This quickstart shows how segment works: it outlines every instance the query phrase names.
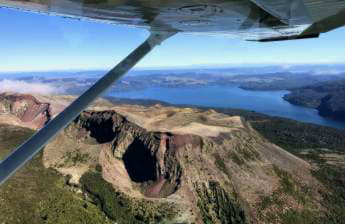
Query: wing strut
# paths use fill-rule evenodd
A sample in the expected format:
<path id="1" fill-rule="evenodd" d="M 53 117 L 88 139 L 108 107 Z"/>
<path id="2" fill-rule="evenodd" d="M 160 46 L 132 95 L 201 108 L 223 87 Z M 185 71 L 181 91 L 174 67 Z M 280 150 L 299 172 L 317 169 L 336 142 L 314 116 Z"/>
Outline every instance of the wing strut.
<path id="1" fill-rule="evenodd" d="M 74 119 L 89 105 L 115 82 L 125 74 L 147 54 L 156 46 L 166 39 L 175 34 L 175 32 L 157 32 L 153 31 L 147 40 L 144 42 L 130 54 L 98 81 L 52 120 L 29 139 L 15 150 L 6 158 L 0 163 L 0 185 L 2 184 L 12 175 L 34 156 L 41 151 L 43 147 Z"/>

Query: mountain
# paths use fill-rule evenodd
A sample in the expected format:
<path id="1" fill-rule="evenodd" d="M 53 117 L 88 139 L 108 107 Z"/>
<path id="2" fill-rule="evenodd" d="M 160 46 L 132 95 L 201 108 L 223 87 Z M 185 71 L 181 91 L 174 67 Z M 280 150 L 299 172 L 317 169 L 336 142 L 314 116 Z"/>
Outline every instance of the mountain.
<path id="1" fill-rule="evenodd" d="M 288 94 L 283 98 L 293 104 L 300 105 L 317 109 L 322 117 L 323 116 L 328 117 L 339 120 L 345 120 L 345 80 L 337 80 L 339 81 L 334 81 L 319 83 L 320 84 L 311 85 L 300 88 L 293 89 L 291 93 Z"/>
<path id="2" fill-rule="evenodd" d="M 50 104 L 48 103 L 43 103 L 39 102 L 36 98 L 31 95 L 14 94 L 2 93 L 0 96 L 0 112 L 3 116 L 2 115 L 2 119 L 8 120 L 12 120 L 16 124 L 25 124 L 29 127 L 43 127 L 45 123 L 49 121 L 51 115 Z M 10 116 L 13 119 L 9 119 Z"/>
<path id="3" fill-rule="evenodd" d="M 123 78 L 112 87 L 109 92 L 118 93 L 159 87 L 164 88 L 196 87 L 205 86 L 239 86 L 244 89 L 251 90 L 288 90 L 294 88 L 299 88 L 308 85 L 312 85 L 327 81 L 331 81 L 344 79 L 345 75 L 343 67 L 331 66 L 328 69 L 327 66 L 322 69 L 317 69 L 313 67 L 308 68 L 298 67 L 287 69 L 271 69 L 270 67 L 233 69 L 201 69 L 179 70 L 156 70 L 136 71 Z M 0 83 L 5 82 L 12 81 L 11 86 L 18 84 L 36 84 L 38 83 L 47 85 L 56 90 L 55 93 L 61 93 L 79 95 L 96 82 L 102 71 L 88 71 L 83 72 L 68 72 L 36 73 L 24 73 L 20 75 L 9 74 L 9 75 L 0 75 Z M 3 85 L 8 88 L 8 82 Z"/>
<path id="4" fill-rule="evenodd" d="M 305 86 L 313 85 L 329 81 L 339 80 L 344 79 L 344 73 L 338 73 L 334 74 L 325 72 L 320 74 L 310 73 L 298 73 L 287 72 L 283 73 L 268 74 L 256 75 L 251 75 L 239 76 L 239 79 L 235 81 L 239 82 L 241 88 L 249 90 L 259 90 L 263 91 L 270 90 L 287 90 L 299 88 L 303 88 Z"/>
<path id="5" fill-rule="evenodd" d="M 49 144 L 45 147 L 44 151 L 0 188 L 0 218 L 5 223 L 204 223 L 324 223 L 329 220 L 342 220 L 342 193 L 332 189 L 345 183 L 341 176 L 336 176 L 331 179 L 324 177 L 320 178 L 324 165 L 333 171 L 333 175 L 337 174 L 345 159 L 339 148 L 345 149 L 341 143 L 330 145 L 330 149 L 317 150 L 319 145 L 311 145 L 310 137 L 303 138 L 304 146 L 287 148 L 290 152 L 283 149 L 284 143 L 292 141 L 296 144 L 300 141 L 297 136 L 289 135 L 291 139 L 277 138 L 272 130 L 268 131 L 263 128 L 275 122 L 266 116 L 262 119 L 256 114 L 229 110 L 221 113 L 211 109 L 186 108 L 157 105 L 147 106 L 123 104 L 114 104 L 105 100 L 99 100 L 79 116 Z M 0 101 L 0 105 L 16 105 L 16 110 L 3 110 L 0 115 L 7 117 L 0 126 L 0 158 L 5 156 L 13 147 L 32 134 L 33 130 L 13 125 L 13 120 L 26 127 L 40 117 L 38 105 L 49 105 L 47 110 L 55 111 L 74 97 L 50 97 L 6 94 Z M 343 137 L 345 133 L 334 129 L 328 129 L 336 132 L 331 136 Z M 336 168 L 320 161 L 329 159 Z M 29 119 L 22 120 L 23 114 L 30 114 Z M 295 134 L 300 130 L 302 125 L 298 123 Z M 316 133 L 309 130 L 308 134 Z M 56 115 L 50 111 L 52 117 Z"/>

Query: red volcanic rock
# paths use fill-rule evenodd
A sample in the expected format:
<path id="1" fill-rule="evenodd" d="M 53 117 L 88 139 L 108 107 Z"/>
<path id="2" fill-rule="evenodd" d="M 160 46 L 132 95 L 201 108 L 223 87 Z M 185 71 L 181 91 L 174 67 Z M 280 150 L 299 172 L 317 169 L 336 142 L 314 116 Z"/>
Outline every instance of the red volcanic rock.
<path id="1" fill-rule="evenodd" d="M 158 180 L 149 186 L 146 190 L 144 194 L 146 197 L 155 198 L 160 198 L 161 196 L 161 192 L 163 188 L 163 187 L 167 180 L 163 177 L 161 176 Z"/>
<path id="2" fill-rule="evenodd" d="M 88 135 L 99 143 L 111 143 L 114 156 L 123 160 L 126 169 L 131 180 L 142 187 L 143 193 L 146 197 L 157 198 L 167 197 L 177 191 L 181 185 L 182 169 L 180 162 L 186 152 L 187 145 L 192 149 L 201 147 L 202 139 L 198 136 L 187 134 L 178 134 L 167 132 L 151 132 L 127 120 L 126 118 L 114 111 L 104 111 L 100 112 L 90 111 L 86 111 L 76 118 L 72 127 L 66 133 L 79 139 L 83 139 L 88 142 L 93 142 L 86 136 Z"/>
<path id="3" fill-rule="evenodd" d="M 43 127 L 45 123 L 49 121 L 51 116 L 50 109 L 50 103 L 45 103 L 39 102 L 36 98 L 31 95 L 23 94 L 16 94 L 2 93 L 0 96 L 0 113 L 13 115 L 20 119 L 23 123 L 30 123 L 33 128 L 39 128 Z"/>

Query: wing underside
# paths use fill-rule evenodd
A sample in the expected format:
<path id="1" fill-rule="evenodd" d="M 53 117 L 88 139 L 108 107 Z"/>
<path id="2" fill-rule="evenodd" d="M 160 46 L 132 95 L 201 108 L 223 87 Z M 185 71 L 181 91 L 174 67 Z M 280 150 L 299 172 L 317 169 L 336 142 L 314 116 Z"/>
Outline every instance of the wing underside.
<path id="1" fill-rule="evenodd" d="M 335 0 L 202 0 L 167 0 L 163 1 L 157 0 L 139 0 L 135 1 L 129 0 L 0 0 L 0 6 L 20 9 L 80 19 L 89 19 L 102 22 L 126 25 L 164 31 L 177 30 L 181 32 L 215 34 L 233 36 L 248 40 L 258 40 L 262 41 L 306 38 L 316 37 L 320 34 L 344 25 L 345 1 Z"/>

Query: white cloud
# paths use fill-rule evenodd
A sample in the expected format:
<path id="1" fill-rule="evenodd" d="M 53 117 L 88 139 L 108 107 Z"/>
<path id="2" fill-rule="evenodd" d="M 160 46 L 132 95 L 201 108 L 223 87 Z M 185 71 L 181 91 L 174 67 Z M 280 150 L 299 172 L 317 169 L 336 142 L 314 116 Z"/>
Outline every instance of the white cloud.
<path id="1" fill-rule="evenodd" d="M 339 69 L 340 70 L 336 69 L 322 69 L 320 70 L 314 71 L 314 75 L 338 75 L 344 73 L 344 71 Z"/>
<path id="2" fill-rule="evenodd" d="M 6 80 L 6 79 L 0 81 L 0 92 L 8 92 L 25 93 L 36 94 L 49 95 L 63 93 L 65 89 L 56 87 L 50 84 L 42 83 L 38 82 L 34 83 L 18 80 Z"/>

